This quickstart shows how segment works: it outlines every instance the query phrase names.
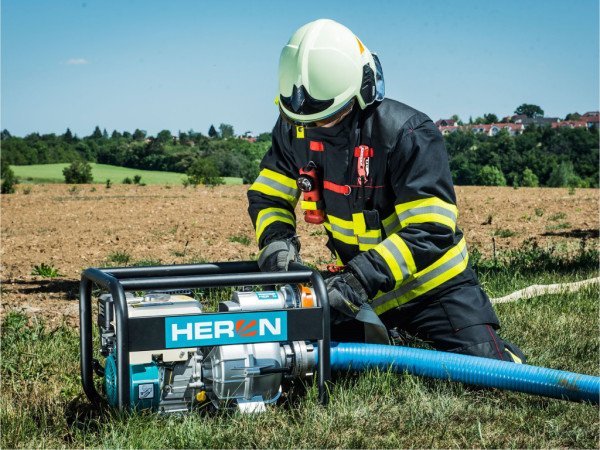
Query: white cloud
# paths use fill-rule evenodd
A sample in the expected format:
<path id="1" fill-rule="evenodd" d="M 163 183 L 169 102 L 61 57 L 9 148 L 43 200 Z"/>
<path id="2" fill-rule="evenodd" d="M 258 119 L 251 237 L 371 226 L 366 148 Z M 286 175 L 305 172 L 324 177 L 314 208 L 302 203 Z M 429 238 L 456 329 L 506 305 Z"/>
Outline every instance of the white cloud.
<path id="1" fill-rule="evenodd" d="M 88 62 L 86 59 L 80 58 L 76 58 L 78 59 L 69 59 L 67 62 L 68 65 L 77 65 L 88 64 Z"/>

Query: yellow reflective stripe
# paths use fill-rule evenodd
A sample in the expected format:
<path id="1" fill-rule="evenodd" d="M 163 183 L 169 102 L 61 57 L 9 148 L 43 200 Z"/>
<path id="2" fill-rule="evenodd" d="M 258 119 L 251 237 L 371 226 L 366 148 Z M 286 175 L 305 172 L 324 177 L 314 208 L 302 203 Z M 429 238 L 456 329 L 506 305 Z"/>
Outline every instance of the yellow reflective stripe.
<path id="1" fill-rule="evenodd" d="M 358 235 L 362 234 L 366 232 L 366 225 L 364 217 L 364 215 L 361 211 L 361 213 L 356 213 L 352 214 L 352 218 L 354 233 Z"/>
<path id="2" fill-rule="evenodd" d="M 336 263 L 336 265 L 340 266 L 344 265 L 342 260 L 337 251 L 335 251 Z"/>
<path id="3" fill-rule="evenodd" d="M 333 224 L 329 222 L 325 221 L 323 225 L 324 225 L 326 229 L 330 232 L 333 238 L 344 243 L 351 245 L 357 245 L 357 240 L 356 236 L 352 232 L 350 229 L 351 234 L 347 235 L 342 232 L 339 232 L 340 228 L 338 228 Z"/>
<path id="4" fill-rule="evenodd" d="M 374 248 L 380 254 L 390 269 L 396 281 L 394 288 L 395 289 L 405 280 L 417 271 L 414 259 L 408 247 L 402 238 L 397 235 L 393 235 Z"/>
<path id="5" fill-rule="evenodd" d="M 385 218 L 382 222 L 386 235 L 389 236 L 399 231 L 401 227 L 399 219 L 397 213 L 392 213 L 389 217 Z"/>
<path id="6" fill-rule="evenodd" d="M 254 190 L 262 193 L 268 195 L 281 198 L 287 201 L 291 206 L 295 208 L 299 197 L 300 192 L 297 187 L 296 180 L 285 176 L 269 169 L 262 169 L 259 176 L 250 188 L 250 190 Z"/>
<path id="7" fill-rule="evenodd" d="M 522 364 L 522 360 L 509 350 L 505 346 L 505 351 L 509 353 L 512 358 L 514 363 L 521 364 Z"/>
<path id="8" fill-rule="evenodd" d="M 395 205 L 395 209 L 402 227 L 404 227 L 412 223 L 422 223 L 429 222 L 440 223 L 449 227 L 455 232 L 458 210 L 456 206 L 434 197 L 421 199 L 410 202 Z"/>
<path id="9" fill-rule="evenodd" d="M 359 251 L 364 251 L 372 249 L 376 247 L 382 240 L 381 230 L 369 230 L 357 236 L 359 247 Z"/>
<path id="10" fill-rule="evenodd" d="M 307 201 L 302 200 L 301 203 L 301 207 L 302 209 L 311 210 L 317 210 L 317 202 Z"/>
<path id="11" fill-rule="evenodd" d="M 296 225 L 293 214 L 289 211 L 285 209 L 279 208 L 267 208 L 260 211 L 257 216 L 256 225 L 256 230 L 257 244 L 260 240 L 260 238 L 265 229 L 271 224 L 278 221 L 289 224 L 295 228 Z"/>
<path id="12" fill-rule="evenodd" d="M 384 293 L 378 293 L 371 305 L 377 314 L 381 314 L 393 308 L 401 305 L 441 285 L 464 271 L 468 265 L 468 255 L 464 237 L 457 245 L 450 250 L 434 263 L 406 280 L 401 286 L 394 290 Z"/>

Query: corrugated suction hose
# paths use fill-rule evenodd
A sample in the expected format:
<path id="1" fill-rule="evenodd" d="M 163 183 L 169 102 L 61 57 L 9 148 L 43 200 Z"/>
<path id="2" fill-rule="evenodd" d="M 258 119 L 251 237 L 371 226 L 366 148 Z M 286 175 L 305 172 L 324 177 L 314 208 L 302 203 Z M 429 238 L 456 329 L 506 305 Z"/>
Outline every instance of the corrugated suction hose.
<path id="1" fill-rule="evenodd" d="M 475 385 L 509 390 L 573 401 L 587 401 L 598 405 L 600 398 L 600 378 L 593 376 L 534 366 L 453 353 L 386 345 L 351 343 L 331 343 L 331 370 L 350 370 L 361 371 L 373 368 L 401 373 L 406 372 L 410 374 L 459 382 Z"/>

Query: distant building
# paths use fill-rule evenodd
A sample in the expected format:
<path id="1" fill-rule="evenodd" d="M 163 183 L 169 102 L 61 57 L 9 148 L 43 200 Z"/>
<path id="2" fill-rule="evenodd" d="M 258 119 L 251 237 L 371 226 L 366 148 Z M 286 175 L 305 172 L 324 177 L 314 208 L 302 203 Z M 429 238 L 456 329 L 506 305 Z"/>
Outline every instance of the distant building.
<path id="1" fill-rule="evenodd" d="M 446 135 L 452 132 L 456 132 L 459 128 L 458 126 L 442 126 L 438 125 L 438 128 L 442 134 Z"/>
<path id="2" fill-rule="evenodd" d="M 564 128 L 562 127 L 575 128 L 586 127 L 588 126 L 586 122 L 584 121 L 576 121 L 567 120 L 557 123 L 553 123 L 551 124 L 552 128 Z"/>
<path id="3" fill-rule="evenodd" d="M 588 128 L 594 126 L 594 124 L 597 128 L 599 124 L 599 118 L 600 116 L 598 111 L 594 111 L 590 112 L 586 112 L 582 117 L 581 115 L 580 121 L 586 122 L 585 123 Z"/>
<path id="4" fill-rule="evenodd" d="M 532 124 L 539 126 L 548 126 L 548 125 L 552 126 L 553 123 L 560 123 L 560 118 L 555 118 L 537 117 L 531 118 L 525 115 L 516 115 L 511 118 L 515 124 L 522 124 L 526 127 Z"/>
<path id="5" fill-rule="evenodd" d="M 450 119 L 440 119 L 435 123 L 438 128 L 441 127 L 453 127 L 457 125 L 456 120 Z"/>
<path id="6" fill-rule="evenodd" d="M 466 125 L 466 128 L 476 133 L 484 133 L 490 136 L 495 136 L 498 132 L 502 130 L 506 130 L 511 136 L 515 136 L 523 133 L 525 126 L 521 123 L 497 123 L 495 124 Z"/>

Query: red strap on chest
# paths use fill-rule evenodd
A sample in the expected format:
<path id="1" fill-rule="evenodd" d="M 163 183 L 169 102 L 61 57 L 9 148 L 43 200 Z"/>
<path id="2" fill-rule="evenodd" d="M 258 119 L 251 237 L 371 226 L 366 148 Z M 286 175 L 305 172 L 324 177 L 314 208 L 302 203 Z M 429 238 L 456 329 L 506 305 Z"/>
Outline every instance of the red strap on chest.
<path id="1" fill-rule="evenodd" d="M 338 185 L 334 183 L 328 181 L 324 181 L 323 184 L 324 189 L 327 189 L 340 194 L 349 195 L 351 191 L 351 189 L 349 185 Z"/>

